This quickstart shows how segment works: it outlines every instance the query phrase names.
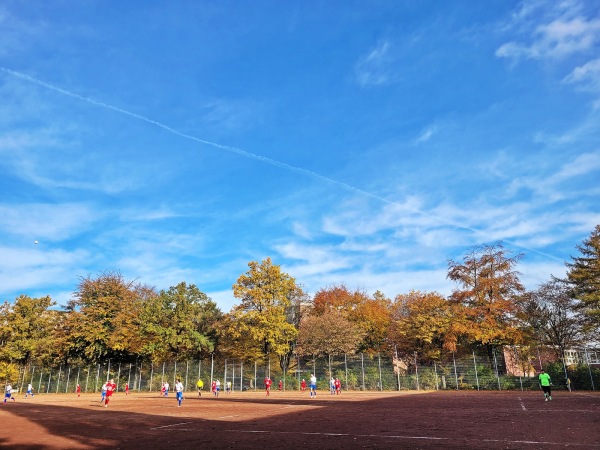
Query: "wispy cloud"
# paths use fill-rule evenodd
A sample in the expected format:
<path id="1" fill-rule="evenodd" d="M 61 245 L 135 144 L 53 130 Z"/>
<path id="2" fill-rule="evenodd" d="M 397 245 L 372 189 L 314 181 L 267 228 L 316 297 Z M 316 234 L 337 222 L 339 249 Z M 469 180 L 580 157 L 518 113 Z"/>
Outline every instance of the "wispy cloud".
<path id="1" fill-rule="evenodd" d="M 385 40 L 380 42 L 356 63 L 354 70 L 355 74 L 355 78 L 358 84 L 363 87 L 384 85 L 396 82 L 401 77 L 397 66 L 397 62 L 392 54 L 390 42 Z"/>
<path id="2" fill-rule="evenodd" d="M 501 45 L 496 52 L 496 56 L 515 60 L 526 59 L 560 59 L 573 54 L 591 51 L 600 40 L 600 18 L 589 18 L 579 15 L 579 9 L 575 3 L 561 2 L 555 9 L 551 9 L 549 14 L 555 13 L 554 17 L 542 16 L 543 23 L 535 23 L 530 14 L 536 8 L 524 9 L 513 16 L 514 21 L 511 25 L 512 29 L 519 30 L 522 35 L 521 40 L 515 40 Z"/>
<path id="3" fill-rule="evenodd" d="M 33 203 L 17 205 L 0 204 L 0 228 L 4 233 L 21 237 L 26 237 L 32 240 L 61 240 L 66 239 L 86 229 L 101 218 L 103 214 L 96 211 L 89 205 L 82 203 L 64 203 L 55 205 L 49 204 Z"/>
<path id="4" fill-rule="evenodd" d="M 415 145 L 421 144 L 429 141 L 438 131 L 438 130 L 437 126 L 430 126 L 423 130 L 419 136 L 414 141 Z"/>
<path id="5" fill-rule="evenodd" d="M 575 84 L 582 89 L 600 94 L 600 58 L 589 61 L 581 66 L 576 67 L 569 75 L 565 77 L 563 81 L 566 83 Z"/>

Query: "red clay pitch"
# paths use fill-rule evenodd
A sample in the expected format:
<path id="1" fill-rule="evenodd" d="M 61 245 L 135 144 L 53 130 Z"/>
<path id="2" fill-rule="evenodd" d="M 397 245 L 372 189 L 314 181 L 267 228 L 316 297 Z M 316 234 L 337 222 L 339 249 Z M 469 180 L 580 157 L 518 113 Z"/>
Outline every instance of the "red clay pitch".
<path id="1" fill-rule="evenodd" d="M 126 396 L 121 392 L 114 394 L 107 409 L 99 402 L 100 394 L 60 394 L 38 395 L 29 398 L 16 394 L 16 401 L 0 406 L 0 447 L 26 449 L 81 449 L 104 448 L 140 449 L 207 448 L 274 449 L 285 448 L 322 449 L 388 448 L 433 449 L 557 449 L 561 448 L 600 449 L 600 392 L 555 392 L 551 402 L 544 402 L 542 392 L 455 392 L 345 392 L 336 396 L 320 391 L 316 399 L 310 399 L 308 393 L 272 391 L 270 398 L 259 392 L 223 394 L 216 398 L 205 391 L 200 399 L 196 393 L 188 393 L 180 409 L 174 396 L 162 399 L 158 394 L 136 393 Z"/>

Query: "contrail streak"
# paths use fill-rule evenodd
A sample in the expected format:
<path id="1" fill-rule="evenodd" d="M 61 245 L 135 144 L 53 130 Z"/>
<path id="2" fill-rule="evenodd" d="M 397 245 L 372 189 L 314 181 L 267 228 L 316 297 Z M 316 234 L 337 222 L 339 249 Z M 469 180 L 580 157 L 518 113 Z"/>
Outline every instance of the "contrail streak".
<path id="1" fill-rule="evenodd" d="M 345 189 L 393 206 L 406 207 L 404 205 L 348 184 L 300 167 L 290 165 L 286 163 L 263 156 L 235 147 L 204 140 L 192 135 L 186 134 L 160 122 L 130 111 L 87 97 L 69 91 L 23 73 L 0 66 L 0 70 L 17 78 L 28 81 L 59 93 L 93 105 L 114 111 L 119 113 L 151 124 L 177 136 L 230 152 L 252 159 L 333 184 Z M 410 208 L 413 213 L 437 220 L 443 224 L 470 231 L 486 238 L 492 238 L 489 234 L 474 228 L 466 226 L 415 208 Z M 557 261 L 564 261 L 552 255 L 507 240 L 503 240 L 508 243 Z"/>

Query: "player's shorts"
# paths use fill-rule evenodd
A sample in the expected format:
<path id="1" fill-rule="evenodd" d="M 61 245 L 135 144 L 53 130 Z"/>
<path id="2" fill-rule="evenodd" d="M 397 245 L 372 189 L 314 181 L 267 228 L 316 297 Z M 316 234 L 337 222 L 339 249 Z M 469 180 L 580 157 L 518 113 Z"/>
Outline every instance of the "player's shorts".
<path id="1" fill-rule="evenodd" d="M 11 398 L 12 394 L 12 392 L 10 391 L 5 393 L 5 398 Z"/>
<path id="2" fill-rule="evenodd" d="M 550 394 L 551 392 L 551 387 L 549 386 L 541 386 L 544 393 L 546 393 Z"/>
<path id="3" fill-rule="evenodd" d="M 310 389 L 315 389 L 316 391 L 316 384 L 310 384 Z"/>
<path id="4" fill-rule="evenodd" d="M 183 399 L 183 392 L 176 392 L 176 399 L 181 400 L 179 399 Z"/>
<path id="5" fill-rule="evenodd" d="M 32 390 L 28 390 L 27 389 L 26 394 L 32 394 Z"/>

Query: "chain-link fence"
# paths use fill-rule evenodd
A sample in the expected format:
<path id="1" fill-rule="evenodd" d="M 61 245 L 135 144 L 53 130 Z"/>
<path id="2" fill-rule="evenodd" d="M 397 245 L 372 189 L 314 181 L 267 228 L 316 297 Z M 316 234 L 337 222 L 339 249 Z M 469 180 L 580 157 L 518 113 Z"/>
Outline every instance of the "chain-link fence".
<path id="1" fill-rule="evenodd" d="M 542 367 L 551 375 L 555 389 L 596 390 L 600 385 L 600 364 L 594 363 L 600 353 L 585 348 L 582 352 L 584 358 L 576 364 L 566 366 L 563 361 L 531 349 L 507 347 L 501 350 L 484 351 L 458 354 L 449 353 L 435 361 L 422 359 L 419 354 L 394 356 L 379 354 L 334 355 L 317 358 L 295 355 L 289 360 L 288 367 L 283 372 L 278 358 L 273 357 L 250 361 L 219 357 L 215 355 L 205 359 L 180 362 L 151 363 L 138 361 L 129 363 L 108 360 L 98 364 L 51 367 L 32 364 L 21 367 L 17 380 L 5 380 L 24 393 L 30 383 L 36 393 L 62 393 L 75 392 L 78 384 L 83 392 L 99 392 L 104 381 L 113 378 L 119 391 L 123 391 L 127 383 L 131 392 L 160 392 L 164 381 L 174 386 L 177 379 L 181 379 L 186 391 L 195 391 L 197 379 L 202 379 L 207 391 L 214 380 L 219 380 L 223 391 L 229 381 L 233 391 L 259 390 L 264 388 L 263 380 L 268 376 L 273 380 L 273 389 L 296 390 L 301 388 L 302 380 L 308 381 L 313 373 L 317 378 L 317 389 L 329 391 L 331 378 L 339 378 L 343 390 L 526 390 L 539 388 L 537 375 Z"/>

